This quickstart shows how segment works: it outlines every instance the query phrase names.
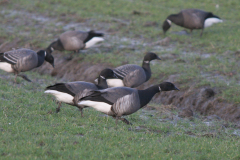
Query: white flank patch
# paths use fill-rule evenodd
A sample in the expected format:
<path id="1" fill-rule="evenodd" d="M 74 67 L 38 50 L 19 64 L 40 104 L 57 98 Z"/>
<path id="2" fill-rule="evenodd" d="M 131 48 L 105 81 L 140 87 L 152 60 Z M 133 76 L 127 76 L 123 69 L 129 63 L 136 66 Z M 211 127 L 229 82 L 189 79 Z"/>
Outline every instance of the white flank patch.
<path id="1" fill-rule="evenodd" d="M 10 64 L 6 62 L 0 62 L 0 69 L 6 71 L 6 72 L 10 72 L 11 73 L 15 71 L 13 70 L 11 65 L 12 64 Z"/>
<path id="2" fill-rule="evenodd" d="M 66 103 L 71 104 L 73 104 L 73 99 L 74 97 L 72 95 L 65 93 L 54 90 L 47 90 L 43 93 L 53 94 L 51 95 L 55 96 L 57 101 Z"/>
<path id="3" fill-rule="evenodd" d="M 205 28 L 209 27 L 215 23 L 219 23 L 224 22 L 220 19 L 216 18 L 207 18 L 204 23 L 204 28 Z"/>
<path id="4" fill-rule="evenodd" d="M 105 41 L 104 40 L 104 39 L 100 37 L 95 37 L 93 38 L 88 41 L 87 41 L 85 45 L 86 45 L 85 48 L 89 48 L 99 42 Z"/>
<path id="5" fill-rule="evenodd" d="M 81 101 L 77 104 L 79 105 L 91 107 L 97 110 L 98 111 L 103 112 L 101 113 L 109 114 L 107 113 L 111 112 L 111 105 L 108 104 L 103 102 L 99 102 L 87 100 L 82 100 L 84 101 Z"/>
<path id="6" fill-rule="evenodd" d="M 172 23 L 168 18 L 167 21 L 171 27 L 171 23 Z"/>
<path id="7" fill-rule="evenodd" d="M 120 79 L 107 79 L 107 83 L 108 87 L 123 87 L 124 85 L 123 81 Z"/>

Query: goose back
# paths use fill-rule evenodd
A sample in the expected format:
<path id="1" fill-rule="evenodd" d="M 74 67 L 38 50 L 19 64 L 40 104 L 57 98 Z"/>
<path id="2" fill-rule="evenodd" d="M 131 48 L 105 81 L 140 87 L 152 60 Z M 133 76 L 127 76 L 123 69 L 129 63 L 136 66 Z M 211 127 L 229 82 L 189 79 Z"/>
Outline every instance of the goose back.
<path id="1" fill-rule="evenodd" d="M 124 85 L 131 88 L 136 87 L 140 85 L 146 81 L 147 79 L 146 75 L 146 71 L 141 67 L 137 65 L 131 64 L 125 64 L 127 65 L 120 66 L 116 68 L 113 70 L 116 75 L 119 79 L 123 80 Z"/>
<path id="2" fill-rule="evenodd" d="M 204 23 L 205 19 L 208 14 L 209 13 L 201 10 L 195 9 L 185 9 L 187 10 L 182 10 L 181 12 L 183 16 L 183 25 L 185 28 L 192 29 L 202 29 L 204 27 Z"/>
<path id="3" fill-rule="evenodd" d="M 65 50 L 73 51 L 77 50 L 82 49 L 85 47 L 84 40 L 88 37 L 88 33 L 87 32 L 77 31 L 69 31 L 62 33 L 59 37 L 59 38 Z"/>
<path id="4" fill-rule="evenodd" d="M 38 66 L 39 63 L 42 63 L 44 62 L 44 57 L 41 62 L 38 61 L 38 56 L 36 52 L 32 50 L 28 49 L 18 49 L 16 50 L 9 51 L 4 53 L 4 57 L 6 60 L 6 61 L 11 63 L 13 68 L 17 71 L 19 72 L 23 72 L 28 71 Z"/>

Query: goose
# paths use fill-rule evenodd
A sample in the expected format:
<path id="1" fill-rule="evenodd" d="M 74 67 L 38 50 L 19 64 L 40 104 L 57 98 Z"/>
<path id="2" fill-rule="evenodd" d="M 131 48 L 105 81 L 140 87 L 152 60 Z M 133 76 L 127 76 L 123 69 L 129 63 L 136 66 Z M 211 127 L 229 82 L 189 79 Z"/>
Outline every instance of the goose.
<path id="1" fill-rule="evenodd" d="M 116 119 L 116 125 L 118 120 L 122 120 L 123 122 L 127 124 L 132 124 L 126 119 L 121 117 L 123 116 L 132 114 L 140 109 L 150 102 L 150 101 L 156 93 L 163 91 L 179 90 L 173 83 L 169 82 L 164 82 L 157 85 L 155 85 L 144 90 L 138 90 L 133 88 L 123 87 L 118 87 L 108 88 L 103 90 L 99 90 L 93 91 L 87 96 L 83 97 L 78 100 L 78 104 L 81 105 L 91 107 Z"/>
<path id="2" fill-rule="evenodd" d="M 23 48 L 15 50 L 14 50 L 2 53 L 0 53 L 0 69 L 10 73 L 14 73 L 15 75 L 15 84 L 16 82 L 17 75 L 30 82 L 32 81 L 25 75 L 21 74 L 18 73 L 31 70 L 40 66 L 44 63 L 44 59 L 45 60 L 51 64 L 54 68 L 54 59 L 52 55 L 48 53 L 47 53 L 43 50 L 38 51 L 37 54 L 35 51 L 28 49 Z"/>
<path id="3" fill-rule="evenodd" d="M 150 79 L 151 75 L 150 61 L 156 59 L 161 60 L 155 53 L 149 52 L 144 56 L 144 58 L 142 63 L 142 67 L 134 64 L 128 64 L 120 66 L 114 69 L 113 70 L 115 74 L 118 78 L 112 79 L 113 78 L 107 79 L 108 88 L 109 87 L 124 87 L 122 86 L 133 88 L 137 87 Z M 97 80 L 98 79 L 94 80 L 97 81 Z"/>
<path id="4" fill-rule="evenodd" d="M 82 111 L 84 107 L 83 105 L 78 105 L 75 101 L 82 97 L 88 95 L 89 91 L 94 90 L 96 90 L 108 88 L 106 81 L 106 78 L 111 78 L 116 77 L 114 73 L 111 69 L 104 69 L 100 74 L 98 80 L 98 85 L 96 85 L 92 83 L 81 81 L 72 82 L 64 83 L 57 83 L 54 85 L 46 87 L 44 94 L 45 93 L 50 94 L 54 96 L 57 100 L 59 105 L 58 106 L 56 109 L 57 114 L 60 110 L 61 104 L 62 102 L 70 105 L 75 106 L 79 108 L 81 112 L 81 116 L 83 117 L 83 113 Z"/>
<path id="5" fill-rule="evenodd" d="M 50 44 L 46 49 L 47 53 L 51 53 L 55 50 L 63 51 L 64 50 L 78 52 L 83 49 L 89 48 L 99 42 L 104 41 L 104 40 L 102 37 L 105 35 L 102 33 L 98 33 L 92 30 L 88 32 L 78 31 L 68 31 L 61 34 L 58 39 Z"/>
<path id="6" fill-rule="evenodd" d="M 210 27 L 211 26 L 215 23 L 218 23 L 223 22 L 219 17 L 215 15 L 211 12 L 207 12 L 202 10 L 196 9 L 187 9 L 183 10 L 177 14 L 172 14 L 167 17 L 162 26 L 164 34 L 166 33 L 169 28 L 170 28 L 172 23 L 188 29 L 190 29 L 191 34 L 193 29 L 202 29 L 200 36 L 202 36 L 202 35 L 204 28 Z"/>

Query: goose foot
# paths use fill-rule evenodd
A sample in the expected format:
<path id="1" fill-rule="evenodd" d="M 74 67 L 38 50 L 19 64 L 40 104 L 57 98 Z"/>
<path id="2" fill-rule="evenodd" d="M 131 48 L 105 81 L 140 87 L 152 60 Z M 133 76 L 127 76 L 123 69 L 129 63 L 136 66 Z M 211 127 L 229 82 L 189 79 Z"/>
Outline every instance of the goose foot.
<path id="1" fill-rule="evenodd" d="M 26 75 L 22 74 L 23 75 L 20 74 L 16 76 L 22 77 L 24 80 L 25 80 L 29 82 L 32 82 Z M 16 77 L 15 76 L 15 81 L 16 81 Z M 15 82 L 15 83 L 16 83 L 16 82 Z"/>
<path id="2" fill-rule="evenodd" d="M 115 122 L 117 126 L 118 120 L 120 120 L 127 124 L 128 125 L 132 125 L 132 123 L 127 120 L 128 119 L 117 117 L 112 117 L 117 120 Z"/>

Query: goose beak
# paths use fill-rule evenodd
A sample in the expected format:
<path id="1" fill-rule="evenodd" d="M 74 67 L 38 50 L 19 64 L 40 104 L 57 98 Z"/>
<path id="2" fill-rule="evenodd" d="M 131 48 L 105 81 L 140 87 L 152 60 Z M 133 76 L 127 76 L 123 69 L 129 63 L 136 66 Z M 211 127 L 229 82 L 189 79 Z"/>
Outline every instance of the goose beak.
<path id="1" fill-rule="evenodd" d="M 174 90 L 176 90 L 180 91 L 176 86 Z"/>
<path id="2" fill-rule="evenodd" d="M 161 60 L 161 58 L 157 56 L 157 60 Z"/>

